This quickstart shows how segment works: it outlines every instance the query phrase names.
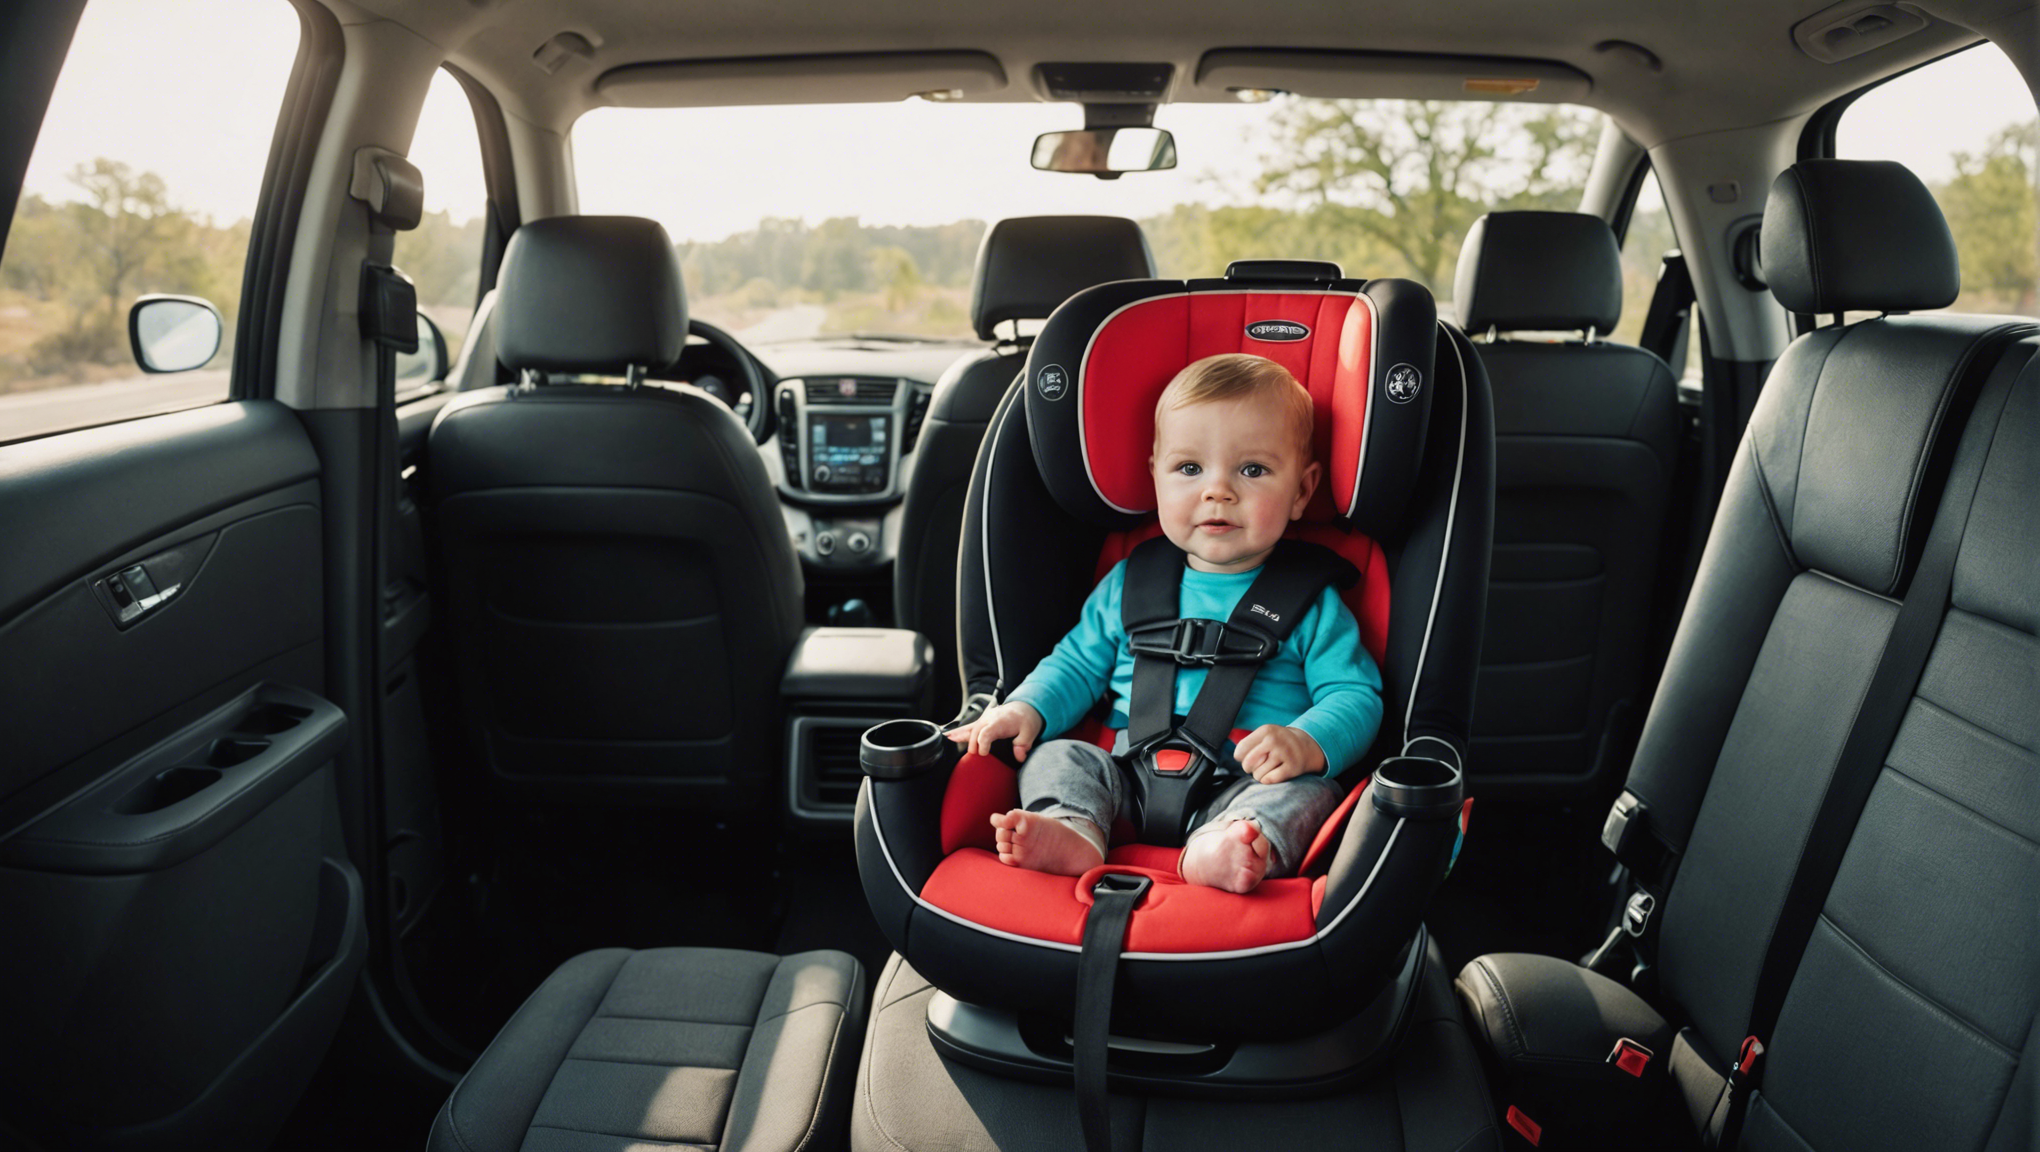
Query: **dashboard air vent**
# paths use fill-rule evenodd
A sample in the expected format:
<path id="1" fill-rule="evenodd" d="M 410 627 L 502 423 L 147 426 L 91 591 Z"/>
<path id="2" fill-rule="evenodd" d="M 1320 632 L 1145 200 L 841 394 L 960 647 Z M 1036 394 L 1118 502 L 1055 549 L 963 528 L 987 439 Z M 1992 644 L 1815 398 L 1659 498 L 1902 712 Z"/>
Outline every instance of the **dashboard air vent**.
<path id="1" fill-rule="evenodd" d="M 899 381 L 883 378 L 824 377 L 805 380 L 806 397 L 808 404 L 850 404 L 880 406 L 891 406 Z"/>

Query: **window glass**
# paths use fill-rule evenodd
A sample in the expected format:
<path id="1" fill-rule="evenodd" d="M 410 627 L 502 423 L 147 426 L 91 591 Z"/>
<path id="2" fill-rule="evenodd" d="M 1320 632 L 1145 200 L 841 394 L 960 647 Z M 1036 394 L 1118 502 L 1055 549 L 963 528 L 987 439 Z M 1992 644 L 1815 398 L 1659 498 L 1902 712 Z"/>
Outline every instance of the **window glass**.
<path id="1" fill-rule="evenodd" d="M 1647 169 L 1639 190 L 1622 248 L 1623 294 L 1622 315 L 1610 339 L 1631 344 L 1639 342 L 1667 252 L 1680 248 L 1655 169 Z M 1693 338 L 1693 322 L 1689 314 L 1684 363 L 1670 366 L 1689 388 L 1700 387 L 1701 375 L 1699 340 Z"/>
<path id="2" fill-rule="evenodd" d="M 299 19 L 289 3 L 242 0 L 94 0 L 86 6 L 38 137 L 0 262 L 0 442 L 219 401 L 226 398 L 244 261 L 266 159 L 299 34 Z M 130 353 L 127 316 L 135 298 L 148 292 L 200 296 L 219 308 L 227 326 L 217 354 L 200 370 L 144 376 Z M 220 45 L 234 46 L 230 66 L 223 66 Z"/>
<path id="3" fill-rule="evenodd" d="M 1905 164 L 1925 182 L 1939 203 L 1955 239 L 1962 272 L 1962 292 L 1952 308 L 1959 311 L 2034 314 L 2040 274 L 2040 176 L 2040 122 L 2031 96 L 2014 65 L 2001 50 L 1987 42 L 1930 64 L 1870 90 L 1844 111 L 1836 127 L 1836 156 L 1846 159 L 1890 159 Z"/>
<path id="4" fill-rule="evenodd" d="M 1140 221 L 1164 277 L 1217 276 L 1232 259 L 1328 258 L 1354 277 L 1405 276 L 1427 284 L 1447 306 L 1460 242 L 1479 214 L 1497 208 L 1576 208 L 1603 122 L 1601 114 L 1570 106 L 1472 102 L 1324 101 L 1279 97 L 1269 103 L 1164 105 L 1155 122 L 1175 135 L 1179 167 L 1112 178 L 1034 171 L 1028 161 L 1035 134 L 1077 128 L 1078 110 L 1066 105 L 903 102 L 895 105 L 592 110 L 572 131 L 581 211 L 649 216 L 662 222 L 681 249 L 691 312 L 751 343 L 796 341 L 849 333 L 878 333 L 974 342 L 967 313 L 974 256 L 987 221 L 1015 215 L 1116 214 Z"/>
<path id="5" fill-rule="evenodd" d="M 475 309 L 487 200 L 480 147 L 472 108 L 464 90 L 452 75 L 442 70 L 436 74 L 421 112 L 408 158 L 420 169 L 424 185 L 424 205 L 419 227 L 396 235 L 394 265 L 414 281 L 421 313 L 438 325 L 447 340 L 449 361 L 457 358 Z M 429 382 L 430 356 L 400 358 L 399 396 Z"/>

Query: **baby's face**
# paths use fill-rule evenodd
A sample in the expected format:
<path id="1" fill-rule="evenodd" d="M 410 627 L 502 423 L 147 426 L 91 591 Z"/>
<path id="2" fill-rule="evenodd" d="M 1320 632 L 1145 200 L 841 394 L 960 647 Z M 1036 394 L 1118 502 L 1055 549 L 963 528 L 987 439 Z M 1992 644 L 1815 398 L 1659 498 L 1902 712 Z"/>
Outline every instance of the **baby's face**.
<path id="1" fill-rule="evenodd" d="M 1207 572 L 1243 572 L 1264 563 L 1290 522 L 1300 516 L 1317 483 L 1319 468 L 1283 406 L 1242 400 L 1201 403 L 1163 411 L 1158 422 L 1155 451 L 1151 464 L 1156 487 L 1159 521 L 1168 539 L 1188 555 L 1191 568 Z"/>

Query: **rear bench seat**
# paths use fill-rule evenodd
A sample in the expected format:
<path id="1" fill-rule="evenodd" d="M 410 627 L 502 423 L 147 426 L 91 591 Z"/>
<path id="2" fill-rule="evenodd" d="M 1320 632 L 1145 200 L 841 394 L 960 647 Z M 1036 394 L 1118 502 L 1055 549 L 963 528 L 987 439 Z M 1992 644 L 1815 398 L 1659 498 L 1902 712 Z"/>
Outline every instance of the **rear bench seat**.
<path id="1" fill-rule="evenodd" d="M 669 948 L 641 951 L 610 949 L 585 953 L 562 965 L 523 1005 L 452 1093 L 434 1122 L 429 1146 L 435 1152 L 647 1152 L 652 1149 L 719 1149 L 723 1152 L 783 1152 L 840 1146 L 847 1126 L 848 1089 L 865 1014 L 865 977 L 857 961 L 840 952 L 816 951 L 785 957 L 718 949 Z"/>
<path id="2" fill-rule="evenodd" d="M 1754 1029 L 1762 1043 L 1739 1146 L 1754 1149 L 2002 1149 L 2032 1147 L 2040 1084 L 2040 696 L 2040 363 L 2029 323 L 1951 314 L 1885 317 L 1818 330 L 1798 339 L 1775 365 L 1739 452 L 1629 782 L 1626 858 L 1655 890 L 1656 990 L 1648 1007 L 1628 989 L 1561 960 L 1515 955 L 1480 957 L 1458 981 L 1503 1072 L 1503 1105 L 1554 1131 L 1592 1126 L 1650 1091 L 1609 1069 L 1612 1040 L 1625 1034 L 1656 1049 L 1647 1075 L 1669 1075 L 1659 1111 L 1706 1132 L 1726 1118 L 1725 1074 Z M 1761 242 L 1774 293 L 1793 313 L 1900 312 L 1946 307 L 1960 284 L 1953 245 L 1930 195 L 1907 171 L 1885 162 L 1806 161 L 1775 184 Z M 1927 600 L 1936 635 L 1893 739 L 1865 764 L 1870 789 L 1860 811 L 1841 804 L 1838 872 L 1801 856 L 1934 521 L 1966 514 L 1947 601 Z M 1973 501 L 1949 507 L 1940 482 L 1959 452 L 1984 461 Z M 1810 937 L 1781 931 L 1796 874 L 1814 878 L 1799 906 Z M 1806 944 L 1761 981 L 1774 934 Z M 1779 1007 L 1770 1025 L 1755 1010 L 1767 993 Z"/>

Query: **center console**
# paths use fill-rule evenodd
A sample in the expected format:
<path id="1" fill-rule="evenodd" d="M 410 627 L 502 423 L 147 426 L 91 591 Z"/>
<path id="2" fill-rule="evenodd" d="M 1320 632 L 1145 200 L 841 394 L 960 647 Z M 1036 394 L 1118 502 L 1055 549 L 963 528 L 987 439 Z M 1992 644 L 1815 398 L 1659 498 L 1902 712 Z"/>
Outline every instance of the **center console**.
<path id="1" fill-rule="evenodd" d="M 934 654 L 930 641 L 919 633 L 903 629 L 820 627 L 805 630 L 789 659 L 781 687 L 786 717 L 786 791 L 788 812 L 797 825 L 842 829 L 851 821 L 864 773 L 859 761 L 859 737 L 872 726 L 904 716 L 925 717 L 932 709 Z"/>
<path id="2" fill-rule="evenodd" d="M 775 390 L 782 495 L 801 506 L 799 515 L 789 513 L 789 527 L 806 562 L 821 567 L 859 569 L 879 566 L 889 559 L 883 505 L 896 504 L 903 492 L 902 457 L 912 450 L 931 392 L 909 380 L 892 377 L 815 376 L 782 380 Z"/>

